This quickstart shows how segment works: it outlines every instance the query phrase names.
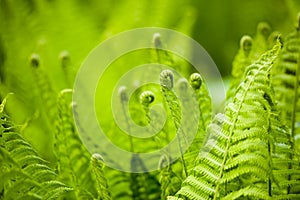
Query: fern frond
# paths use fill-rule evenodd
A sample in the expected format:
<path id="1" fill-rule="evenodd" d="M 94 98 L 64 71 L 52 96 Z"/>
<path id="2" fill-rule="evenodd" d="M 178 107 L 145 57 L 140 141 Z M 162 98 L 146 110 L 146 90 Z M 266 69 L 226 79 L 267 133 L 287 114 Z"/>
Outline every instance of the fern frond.
<path id="1" fill-rule="evenodd" d="M 160 159 L 159 165 L 160 171 L 159 178 L 159 182 L 161 186 L 161 199 L 166 199 L 168 196 L 173 195 L 180 189 L 180 186 L 182 181 L 176 174 L 172 169 L 173 165 L 170 165 L 169 159 L 167 155 L 163 155 Z"/>
<path id="2" fill-rule="evenodd" d="M 186 128 L 186 132 L 192 133 L 196 132 L 194 138 L 191 144 L 183 156 L 185 161 L 188 173 L 196 165 L 199 152 L 199 148 L 203 143 L 206 133 L 206 129 L 211 120 L 211 100 L 205 83 L 200 74 L 194 72 L 190 77 L 189 83 L 185 78 L 179 79 L 176 85 L 176 88 L 178 92 L 181 105 L 182 109 L 182 116 L 188 116 L 188 120 L 182 121 L 182 122 Z M 195 125 L 198 125 L 197 130 L 195 129 Z"/>
<path id="3" fill-rule="evenodd" d="M 270 92 L 270 80 L 269 71 L 277 55 L 280 45 L 276 45 L 273 50 L 263 55 L 259 60 L 248 67 L 242 82 L 235 93 L 231 106 L 226 107 L 225 115 L 220 114 L 216 116 L 209 126 L 206 140 L 199 155 L 200 162 L 193 170 L 193 174 L 184 181 L 182 187 L 175 196 L 180 197 L 185 197 L 189 199 L 200 199 L 204 198 L 213 199 L 226 198 L 230 193 L 233 198 L 237 198 L 243 194 L 255 197 L 254 191 L 260 191 L 263 186 L 267 188 L 267 180 L 269 176 L 269 156 L 268 151 L 258 152 L 256 146 L 267 147 L 268 135 L 259 133 L 250 129 L 263 127 L 263 132 L 267 133 L 268 128 L 264 127 L 268 122 L 266 117 L 268 113 L 269 102 L 264 98 L 265 94 Z M 250 137 L 237 137 L 233 140 L 237 131 L 242 135 L 243 130 L 251 130 Z M 250 148 L 240 151 L 238 144 L 242 142 L 246 143 L 249 139 L 249 147 L 254 146 L 255 148 Z M 247 188 L 248 183 L 245 183 L 250 180 L 257 182 L 253 187 Z M 268 196 L 267 190 L 262 190 L 262 196 Z M 232 187 L 229 187 L 237 181 L 242 183 Z"/>
<path id="4" fill-rule="evenodd" d="M 77 196 L 81 196 L 82 195 L 87 196 L 87 195 L 91 198 L 97 196 L 97 192 L 95 187 L 96 181 L 94 177 L 92 176 L 90 168 L 90 155 L 89 153 L 82 144 L 75 127 L 70 107 L 72 90 L 66 89 L 61 91 L 58 97 L 57 102 L 57 110 L 58 112 L 56 120 L 56 128 L 54 142 L 54 150 L 58 163 L 57 161 L 59 175 L 61 179 L 74 187 Z"/>
<path id="5" fill-rule="evenodd" d="M 190 77 L 190 83 L 196 94 L 197 99 L 200 107 L 200 111 L 199 128 L 200 129 L 202 133 L 201 134 L 206 131 L 207 127 L 211 121 L 212 113 L 211 106 L 212 108 L 211 98 L 210 96 L 206 85 L 200 74 L 196 73 L 192 73 Z"/>
<path id="6" fill-rule="evenodd" d="M 44 112 L 49 114 L 47 116 L 49 121 L 51 123 L 55 122 L 54 121 L 56 112 L 55 107 L 56 109 L 55 93 L 50 82 L 49 78 L 45 72 L 41 67 L 40 60 L 40 58 L 38 54 L 32 54 L 30 60 L 30 62 L 33 74 L 35 81 L 37 93 L 40 96 L 41 100 L 45 106 L 45 107 L 42 108 L 47 110 Z"/>
<path id="7" fill-rule="evenodd" d="M 186 163 L 183 154 L 184 153 L 182 150 L 184 145 L 186 145 L 186 136 L 182 129 L 180 128 L 181 124 L 182 108 L 177 97 L 174 93 L 173 91 L 174 83 L 174 75 L 172 71 L 170 70 L 163 70 L 160 75 L 160 79 L 161 89 L 162 93 L 167 104 L 171 114 L 172 120 L 174 124 L 176 132 L 176 136 L 179 147 L 181 157 L 181 161 L 183 166 L 184 174 L 186 176 L 188 175 Z"/>
<path id="8" fill-rule="evenodd" d="M 93 154 L 91 161 L 93 171 L 96 177 L 97 183 L 98 199 L 104 200 L 108 200 L 112 199 L 111 196 L 110 190 L 109 190 L 106 178 L 103 171 L 104 164 L 103 162 L 103 158 L 98 154 Z"/>
<path id="9" fill-rule="evenodd" d="M 300 120 L 299 110 L 300 112 L 299 99 L 300 61 L 300 47 L 299 43 L 300 41 L 299 22 L 296 30 L 289 34 L 285 40 L 282 51 L 279 56 L 279 59 L 273 70 L 273 82 L 276 100 L 278 105 L 279 115 L 283 123 L 288 129 L 285 134 L 286 136 L 285 140 L 289 141 L 278 141 L 285 144 L 291 150 L 286 152 L 286 148 L 279 146 L 277 148 L 277 155 L 280 156 L 282 163 L 289 163 L 287 164 L 281 164 L 274 169 L 274 173 L 278 173 L 279 166 L 286 169 L 280 172 L 287 173 L 286 176 L 284 174 L 277 177 L 277 182 L 291 182 L 284 189 L 286 195 L 297 194 L 300 192 L 300 183 L 294 182 L 294 180 L 299 180 L 299 164 L 300 163 L 299 156 L 299 147 L 298 149 L 300 131 L 298 127 Z M 278 139 L 285 139 L 282 136 Z M 280 194 L 283 191 L 276 191 Z M 298 164 L 294 164 L 296 160 Z"/>
<path id="10" fill-rule="evenodd" d="M 253 186 L 250 186 L 243 188 L 238 191 L 232 192 L 225 197 L 221 199 L 227 200 L 243 198 L 260 199 L 269 199 L 268 193 L 264 189 L 257 187 Z"/>
<path id="11" fill-rule="evenodd" d="M 12 197 L 15 199 L 31 198 L 36 199 L 53 199 L 61 196 L 72 190 L 64 184 L 57 181 L 57 177 L 53 170 L 48 167 L 43 159 L 39 157 L 35 150 L 31 147 L 13 127 L 7 115 L 2 110 L 0 119 L 1 121 L 0 144 L 1 154 L 0 158 L 1 162 L 0 168 L 1 172 L 1 180 L 3 180 L 3 184 L 0 189 L 4 191 L 4 197 L 8 199 Z"/>

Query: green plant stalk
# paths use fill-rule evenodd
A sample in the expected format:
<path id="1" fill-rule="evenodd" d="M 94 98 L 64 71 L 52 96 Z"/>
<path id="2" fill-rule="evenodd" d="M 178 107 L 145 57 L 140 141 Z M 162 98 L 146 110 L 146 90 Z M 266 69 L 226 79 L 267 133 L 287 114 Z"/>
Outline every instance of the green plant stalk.
<path id="1" fill-rule="evenodd" d="M 270 138 L 271 126 L 270 117 L 269 115 L 268 134 L 268 149 L 269 165 L 270 169 L 271 169 L 272 169 L 272 154 L 271 149 Z M 271 198 L 272 196 L 272 187 L 271 172 L 272 170 L 270 170 L 270 171 L 268 179 L 268 193 Z"/>
<path id="2" fill-rule="evenodd" d="M 106 179 L 105 174 L 103 170 L 104 166 L 103 158 L 98 154 L 93 154 L 91 158 L 91 164 L 93 172 L 95 175 L 97 181 L 97 185 L 98 199 L 105 200 L 111 200 L 111 193 L 108 187 L 108 184 Z"/>
<path id="3" fill-rule="evenodd" d="M 294 140 L 295 134 L 295 130 L 296 114 L 297 108 L 298 96 L 298 92 L 300 68 L 300 53 L 299 51 L 298 60 L 296 71 L 296 78 L 294 88 L 294 95 L 293 104 L 292 111 L 293 109 L 291 120 L 291 138 L 290 136 L 291 144 L 291 148 L 293 151 L 295 147 L 294 145 L 295 141 Z M 289 185 L 288 184 L 287 193 L 290 194 L 291 186 Z M 290 162 L 288 168 L 291 169 L 292 169 L 292 165 Z M 293 160 L 293 154 L 290 154 L 290 159 Z M 291 174 L 288 175 L 288 180 L 291 180 Z"/>
<path id="4" fill-rule="evenodd" d="M 188 175 L 187 168 L 183 154 L 181 143 L 181 140 L 177 132 L 181 129 L 180 128 L 178 125 L 176 117 L 176 113 L 173 111 L 177 108 L 173 108 L 172 104 L 172 100 L 170 96 L 170 95 L 174 96 L 172 95 L 172 91 L 168 88 L 164 86 L 162 86 L 162 91 L 166 101 L 170 109 L 173 120 L 175 126 L 176 132 L 176 137 L 178 142 L 181 158 L 182 163 L 184 171 L 185 177 L 189 176 Z M 169 94 L 170 92 L 171 94 Z"/>
<path id="5" fill-rule="evenodd" d="M 296 77 L 294 91 L 293 108 L 292 116 L 291 121 L 291 136 L 293 141 L 294 141 L 295 134 L 295 130 L 296 114 L 298 98 L 298 91 L 299 81 L 300 61 L 300 52 L 299 52 L 297 68 L 296 73 Z M 294 145 L 291 147 L 294 148 Z M 293 143 L 295 142 L 291 142 Z"/>

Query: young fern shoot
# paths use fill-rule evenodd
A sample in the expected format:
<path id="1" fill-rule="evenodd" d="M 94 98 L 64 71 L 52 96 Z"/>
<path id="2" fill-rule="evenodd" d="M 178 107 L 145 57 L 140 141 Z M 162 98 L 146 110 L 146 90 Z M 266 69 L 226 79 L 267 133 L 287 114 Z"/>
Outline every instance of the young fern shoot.
<path id="1" fill-rule="evenodd" d="M 78 198 L 84 198 L 89 199 L 93 198 L 97 195 L 96 184 L 96 180 L 92 175 L 91 171 L 89 167 L 90 163 L 90 154 L 85 148 L 82 144 L 78 134 L 76 130 L 72 115 L 70 104 L 71 104 L 71 95 L 73 91 L 70 89 L 63 89 L 59 94 L 57 100 L 57 109 L 58 113 L 55 121 L 56 123 L 56 128 L 54 140 L 54 152 L 56 156 L 59 175 L 61 179 L 74 187 L 75 195 Z"/>
<path id="2" fill-rule="evenodd" d="M 95 175 L 97 183 L 98 198 L 96 199 L 103 200 L 112 200 L 111 195 L 105 175 L 103 171 L 104 165 L 104 161 L 101 155 L 96 153 L 92 155 L 91 160 L 92 170 Z"/>
<path id="3" fill-rule="evenodd" d="M 75 74 L 74 73 L 72 69 L 70 53 L 67 51 L 63 51 L 59 54 L 59 58 L 61 61 L 61 65 L 64 75 L 67 86 L 67 87 L 71 88 L 73 87 L 74 79 Z"/>
<path id="4" fill-rule="evenodd" d="M 184 134 L 180 128 L 181 118 L 181 106 L 177 98 L 172 89 L 173 89 L 174 83 L 174 75 L 172 71 L 170 70 L 163 70 L 160 74 L 160 78 L 161 90 L 167 104 L 169 108 L 174 124 L 176 131 L 176 136 L 181 156 L 181 160 L 183 167 L 185 178 L 188 175 L 185 160 L 183 155 L 182 146 L 185 141 L 183 140 L 184 138 Z"/>
<path id="5" fill-rule="evenodd" d="M 231 71 L 232 77 L 230 81 L 230 85 L 229 88 L 227 92 L 227 101 L 234 96 L 234 91 L 235 93 L 236 89 L 240 83 L 244 73 L 246 67 L 250 65 L 252 61 L 250 55 L 252 48 L 253 43 L 253 39 L 249 36 L 245 35 L 241 38 L 240 43 L 240 48 L 237 54 L 234 59 L 232 66 L 232 73 Z"/>
<path id="6" fill-rule="evenodd" d="M 45 104 L 44 108 L 46 109 L 45 112 L 48 113 L 48 117 L 49 121 L 50 124 L 54 123 L 55 119 L 56 112 L 55 107 L 56 109 L 55 93 L 50 82 L 49 78 L 45 72 L 41 67 L 40 61 L 40 57 L 39 55 L 34 53 L 35 54 L 32 54 L 30 59 L 30 63 L 35 80 L 37 92 L 40 97 L 41 97 L 41 101 Z"/>

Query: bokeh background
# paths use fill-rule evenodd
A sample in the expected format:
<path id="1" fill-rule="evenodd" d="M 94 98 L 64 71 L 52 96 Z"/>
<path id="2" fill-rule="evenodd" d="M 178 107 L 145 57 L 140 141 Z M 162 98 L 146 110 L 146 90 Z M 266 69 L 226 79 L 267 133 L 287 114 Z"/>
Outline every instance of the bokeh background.
<path id="1" fill-rule="evenodd" d="M 300 9 L 300 1 L 294 0 L 254 0 L 248 1 L 230 0 L 212 1 L 200 0 L 196 1 L 190 0 L 108 0 L 67 0 L 63 1 L 53 0 L 0 0 L 0 60 L 1 98 L 11 91 L 15 94 L 8 103 L 7 110 L 15 122 L 24 128 L 24 134 L 43 155 L 51 160 L 52 155 L 48 155 L 49 148 L 52 148 L 51 139 L 47 134 L 55 125 L 47 122 L 46 117 L 51 112 L 40 105 L 45 103 L 37 98 L 42 95 L 51 95 L 51 93 L 43 94 L 39 93 L 37 87 L 40 87 L 36 82 L 29 63 L 31 53 L 39 54 L 42 68 L 51 83 L 51 89 L 55 94 L 63 88 L 71 87 L 73 85 L 63 79 L 62 57 L 68 55 L 68 64 L 72 66 L 72 72 L 75 76 L 77 70 L 90 51 L 103 40 L 117 33 L 137 27 L 161 27 L 173 29 L 184 33 L 198 41 L 209 53 L 214 60 L 224 78 L 230 77 L 231 65 L 232 61 L 239 48 L 239 40 L 244 34 L 255 35 L 258 22 L 266 21 L 271 27 L 285 35 L 294 29 L 297 22 L 297 14 Z M 39 130 L 44 130 L 42 134 Z"/>

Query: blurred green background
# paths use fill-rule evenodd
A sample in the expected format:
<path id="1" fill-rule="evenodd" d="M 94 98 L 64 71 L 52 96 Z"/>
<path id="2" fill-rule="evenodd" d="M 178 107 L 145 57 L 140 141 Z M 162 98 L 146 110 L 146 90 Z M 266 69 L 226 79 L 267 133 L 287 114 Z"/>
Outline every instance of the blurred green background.
<path id="1" fill-rule="evenodd" d="M 8 104 L 7 111 L 16 123 L 24 127 L 24 134 L 41 152 L 46 157 L 53 157 L 49 154 L 49 148 L 52 148 L 50 133 L 55 125 L 47 120 L 47 116 L 50 112 L 51 102 L 46 103 L 50 105 L 45 108 L 43 100 L 38 97 L 45 95 L 49 102 L 52 94 L 56 98 L 57 93 L 64 88 L 73 86 L 63 78 L 62 60 L 58 57 L 62 51 L 68 51 L 70 55 L 70 63 L 72 67 L 73 78 L 84 59 L 93 48 L 102 41 L 116 33 L 138 27 L 164 27 L 180 31 L 190 36 L 199 42 L 209 53 L 217 65 L 222 75 L 226 77 L 230 75 L 232 61 L 239 48 L 239 40 L 244 34 L 255 35 L 257 24 L 262 21 L 269 23 L 273 30 L 278 30 L 284 35 L 293 30 L 297 21 L 297 14 L 300 9 L 300 1 L 294 0 L 255 0 L 247 1 L 237 0 L 209 1 L 201 0 L 197 1 L 189 0 L 139 0 L 68 0 L 64 1 L 52 0 L 0 0 L 0 64 L 1 94 L 2 98 L 9 92 L 15 93 Z M 29 60 L 31 53 L 39 53 L 41 60 L 41 74 L 39 71 L 40 80 L 47 82 L 40 85 L 35 81 L 35 76 L 31 71 Z M 47 89 L 40 88 L 49 82 Z M 39 130 L 44 130 L 42 134 Z"/>

